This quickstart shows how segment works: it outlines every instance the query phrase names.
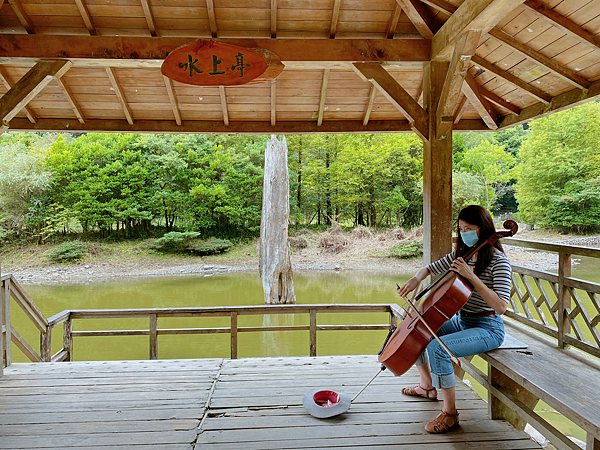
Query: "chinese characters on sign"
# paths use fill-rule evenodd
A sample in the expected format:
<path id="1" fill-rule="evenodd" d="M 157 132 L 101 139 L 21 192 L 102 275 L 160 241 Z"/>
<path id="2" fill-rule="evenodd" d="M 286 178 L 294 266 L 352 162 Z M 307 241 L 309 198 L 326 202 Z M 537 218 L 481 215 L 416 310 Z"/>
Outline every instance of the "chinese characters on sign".
<path id="1" fill-rule="evenodd" d="M 208 39 L 201 39 L 194 43 L 177 49 L 170 53 L 163 63 L 161 70 L 164 75 L 172 79 L 183 83 L 204 86 L 229 86 L 260 82 L 272 79 L 279 75 L 284 67 L 277 55 L 265 49 L 249 49 Z"/>

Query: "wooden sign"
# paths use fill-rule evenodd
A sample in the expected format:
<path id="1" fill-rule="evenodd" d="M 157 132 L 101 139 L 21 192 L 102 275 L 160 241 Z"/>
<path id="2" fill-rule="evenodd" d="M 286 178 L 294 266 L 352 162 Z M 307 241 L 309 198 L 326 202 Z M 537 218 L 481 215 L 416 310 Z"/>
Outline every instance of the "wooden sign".
<path id="1" fill-rule="evenodd" d="M 169 54 L 161 66 L 161 72 L 166 76 L 176 81 L 183 83 L 202 86 L 230 86 L 261 82 L 275 78 L 282 72 L 284 66 L 278 56 L 269 50 L 258 48 L 251 49 L 223 43 L 209 39 L 201 39 L 194 43 L 178 48 Z"/>

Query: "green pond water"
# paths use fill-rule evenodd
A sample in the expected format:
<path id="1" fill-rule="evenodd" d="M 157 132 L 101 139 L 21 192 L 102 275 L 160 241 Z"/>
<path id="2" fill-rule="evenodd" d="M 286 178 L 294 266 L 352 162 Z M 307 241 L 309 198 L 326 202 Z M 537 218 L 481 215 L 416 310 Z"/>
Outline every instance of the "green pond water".
<path id="1" fill-rule="evenodd" d="M 210 276 L 190 276 L 147 278 L 123 278 L 86 284 L 40 285 L 24 285 L 25 289 L 44 314 L 49 317 L 65 309 L 102 309 L 258 305 L 263 304 L 262 284 L 257 272 L 217 274 Z M 394 284 L 403 284 L 412 274 L 394 274 L 348 271 L 315 272 L 294 272 L 294 287 L 298 304 L 317 303 L 399 303 Z M 278 332 L 247 332 L 238 334 L 238 357 L 281 356 L 309 355 L 309 337 L 307 331 L 282 331 Z M 116 337 L 76 337 L 74 341 L 74 360 L 102 360 L 149 359 L 148 336 L 120 336 Z M 195 335 L 163 335 L 158 338 L 158 359 L 230 357 L 230 338 L 228 333 Z M 387 333 L 383 330 L 373 331 L 318 331 L 317 336 L 317 355 L 370 354 L 376 355 Z M 74 330 L 148 330 L 148 319 L 92 319 L 74 321 Z M 340 324 L 388 324 L 388 313 L 318 313 L 317 325 Z M 308 314 L 287 315 L 239 316 L 238 327 L 285 325 L 309 325 Z M 229 317 L 217 318 L 159 318 L 158 328 L 200 328 L 229 327 Z M 585 441 L 585 433 L 546 405 L 541 404 L 535 409 L 543 411 L 544 418 L 568 435 Z M 39 342 L 39 334 L 26 316 L 13 304 L 13 326 L 32 344 Z M 573 269 L 573 277 L 600 282 L 600 260 L 583 258 Z M 62 326 L 53 331 L 53 354 L 62 347 Z M 13 345 L 13 362 L 27 362 L 27 358 Z M 476 391 L 486 399 L 486 390 L 474 384 Z M 374 355 L 373 374 L 379 369 Z M 485 371 L 480 359 L 479 367 Z"/>

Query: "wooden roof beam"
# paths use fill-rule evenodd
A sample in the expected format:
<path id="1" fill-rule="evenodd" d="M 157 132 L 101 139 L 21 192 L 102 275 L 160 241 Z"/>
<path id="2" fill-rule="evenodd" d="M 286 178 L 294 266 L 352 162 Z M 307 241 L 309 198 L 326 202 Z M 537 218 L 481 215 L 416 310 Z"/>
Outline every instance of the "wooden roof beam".
<path id="1" fill-rule="evenodd" d="M 513 115 L 509 115 L 505 117 L 500 124 L 500 129 L 507 128 L 525 123 L 537 118 L 542 117 L 592 101 L 600 99 L 600 81 L 594 81 L 588 90 L 584 90 L 574 89 L 554 97 L 550 103 L 546 105 L 542 104 L 533 105 L 522 110 L 521 114 L 517 116 Z"/>
<path id="2" fill-rule="evenodd" d="M 277 98 L 277 79 L 272 79 L 270 83 L 271 92 L 270 98 L 271 106 L 270 104 L 271 121 L 271 125 L 274 126 L 276 125 Z"/>
<path id="3" fill-rule="evenodd" d="M 478 66 L 478 70 L 482 69 L 495 75 L 512 84 L 518 88 L 525 91 L 530 95 L 540 101 L 548 105 L 552 99 L 552 97 L 543 91 L 534 86 L 527 83 L 513 74 L 503 70 L 484 59 L 474 54 L 471 59 L 472 63 Z"/>
<path id="4" fill-rule="evenodd" d="M 67 100 L 80 123 L 85 123 L 85 119 L 83 113 L 74 99 L 72 93 L 68 87 L 61 78 L 56 78 L 56 81 L 61 89 L 64 95 Z"/>
<path id="5" fill-rule="evenodd" d="M 71 61 L 63 60 L 45 60 L 39 62 L 33 67 L 6 93 L 0 99 L 0 121 L 5 128 L 9 121 L 31 101 L 49 83 L 54 79 L 62 77 L 69 69 L 72 65 Z"/>
<path id="6" fill-rule="evenodd" d="M 419 0 L 396 0 L 408 17 L 412 23 L 424 39 L 431 39 L 439 29 L 439 26 L 434 16 L 428 8 Z"/>
<path id="7" fill-rule="evenodd" d="M 377 91 L 377 90 L 376 86 L 372 84 L 371 86 L 369 95 L 366 108 L 364 113 L 363 120 L 363 126 L 367 125 L 369 121 L 370 115 L 372 111 Z"/>
<path id="8" fill-rule="evenodd" d="M 468 98 L 463 94 L 460 102 L 455 114 L 454 120 L 454 124 L 456 124 L 460 122 L 464 113 L 466 109 L 469 104 Z"/>
<path id="9" fill-rule="evenodd" d="M 436 122 L 437 138 L 440 139 L 448 133 L 453 127 L 455 113 L 460 103 L 462 86 L 468 70 L 472 56 L 475 52 L 482 33 L 475 31 L 469 31 L 462 35 L 456 44 L 454 49 L 453 54 L 445 79 L 441 94 L 438 102 Z"/>
<path id="10" fill-rule="evenodd" d="M 13 84 L 4 68 L 0 66 L 0 82 L 9 90 L 12 88 Z M 31 109 L 27 106 L 24 106 L 22 110 L 31 123 L 36 123 L 35 115 Z"/>
<path id="11" fill-rule="evenodd" d="M 448 15 L 452 15 L 459 8 L 446 1 L 442 0 L 420 0 L 424 3 Z"/>
<path id="12" fill-rule="evenodd" d="M 388 28 L 386 35 L 388 39 L 393 39 L 399 20 L 402 10 L 398 2 L 394 2 L 394 5 Z"/>
<path id="13" fill-rule="evenodd" d="M 223 122 L 225 126 L 229 126 L 229 119 L 227 103 L 225 87 L 223 86 L 219 86 L 219 90 L 220 96 L 223 115 Z"/>
<path id="14" fill-rule="evenodd" d="M 369 81 L 378 88 L 378 89 L 408 120 L 414 132 L 418 134 L 421 138 L 427 141 L 429 140 L 429 119 L 427 113 L 412 97 L 385 69 L 381 64 L 375 63 L 354 63 L 353 67 L 356 73 L 365 81 Z"/>
<path id="15" fill-rule="evenodd" d="M 444 24 L 432 39 L 431 56 L 431 60 L 450 60 L 453 48 L 456 43 L 464 33 L 470 30 L 479 30 L 483 34 L 489 31 L 499 22 L 516 8 L 522 4 L 525 0 L 465 0 Z"/>
<path id="16" fill-rule="evenodd" d="M 178 104 L 178 100 L 173 86 L 173 80 L 163 75 L 163 77 L 167 91 L 173 111 L 174 117 L 176 122 L 179 127 L 182 123 L 181 116 Z"/>
<path id="17" fill-rule="evenodd" d="M 26 62 L 35 62 L 40 59 L 72 59 L 77 66 L 101 66 L 108 63 L 114 67 L 121 65 L 131 67 L 159 67 L 171 51 L 190 43 L 190 38 L 174 37 L 158 37 L 154 38 L 125 36 L 103 36 L 9 35 L 0 34 L 0 63 L 22 64 Z M 396 64 L 410 64 L 421 65 L 429 60 L 431 41 L 422 39 L 282 39 L 220 39 L 220 42 L 252 48 L 263 48 L 277 54 L 285 64 L 320 64 L 324 65 L 347 64 L 359 61 L 372 61 Z"/>
<path id="18" fill-rule="evenodd" d="M 490 101 L 485 98 L 480 92 L 480 88 L 472 76 L 467 73 L 463 85 L 463 92 L 486 124 L 490 130 L 494 130 L 498 129 L 498 116 Z"/>
<path id="19" fill-rule="evenodd" d="M 339 18 L 340 4 L 341 0 L 334 0 L 334 2 L 332 12 L 329 35 L 330 39 L 334 39 L 337 31 L 337 27 Z"/>
<path id="20" fill-rule="evenodd" d="M 588 42 L 594 46 L 596 50 L 600 49 L 600 37 L 587 30 L 581 26 L 572 21 L 568 18 L 563 16 L 539 0 L 527 0 L 523 3 L 526 6 L 539 17 L 548 20 L 551 24 L 567 34 L 578 39 L 582 39 Z"/>
<path id="21" fill-rule="evenodd" d="M 326 96 L 328 85 L 329 78 L 330 74 L 330 69 L 324 69 L 321 88 L 319 106 L 317 120 L 317 125 L 322 126 L 325 107 Z"/>
<path id="22" fill-rule="evenodd" d="M 31 20 L 25 11 L 21 3 L 21 0 L 8 0 L 8 1 L 19 20 L 22 25 L 29 34 L 33 34 L 35 33 L 33 24 Z"/>
<path id="23" fill-rule="evenodd" d="M 148 1 L 149 0 L 140 0 L 148 26 L 148 28 L 151 34 L 151 36 L 156 37 L 157 35 L 156 27 L 151 7 Z"/>
<path id="24" fill-rule="evenodd" d="M 518 115 L 523 111 L 519 107 L 502 98 L 496 94 L 486 89 L 482 86 L 479 86 L 479 93 L 484 97 L 494 104 L 502 107 L 508 110 L 510 114 Z"/>
<path id="25" fill-rule="evenodd" d="M 277 36 L 277 0 L 271 0 L 271 18 L 270 22 L 271 28 L 271 38 L 276 38 Z"/>
<path id="26" fill-rule="evenodd" d="M 215 13 L 213 0 L 206 0 L 207 9 L 209 22 L 210 32 L 212 37 L 215 38 L 217 37 L 217 26 Z"/>
<path id="27" fill-rule="evenodd" d="M 91 35 L 97 35 L 97 30 L 94 23 L 88 8 L 84 0 L 74 0 L 79 10 L 81 16 L 84 22 L 86 27 Z"/>
<path id="28" fill-rule="evenodd" d="M 114 91 L 117 96 L 119 101 L 121 105 L 127 121 L 130 125 L 133 124 L 133 118 L 130 109 L 115 72 L 114 68 L 110 67 L 105 67 L 106 71 Z"/>
<path id="29" fill-rule="evenodd" d="M 494 29 L 487 32 L 492 36 L 522 55 L 533 60 L 540 65 L 562 78 L 576 87 L 583 89 L 589 89 L 591 82 L 580 76 L 573 70 L 559 63 L 536 51 L 499 30 Z"/>

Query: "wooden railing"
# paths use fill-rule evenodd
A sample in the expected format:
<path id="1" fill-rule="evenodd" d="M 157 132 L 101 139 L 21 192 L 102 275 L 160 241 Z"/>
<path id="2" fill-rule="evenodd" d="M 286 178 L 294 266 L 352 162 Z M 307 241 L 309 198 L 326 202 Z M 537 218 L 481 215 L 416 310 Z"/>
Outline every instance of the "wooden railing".
<path id="1" fill-rule="evenodd" d="M 513 264 L 513 281 L 510 306 L 505 315 L 556 339 L 559 349 L 571 345 L 596 357 L 600 357 L 600 334 L 598 325 L 600 324 L 600 284 L 572 278 L 572 255 L 596 258 L 600 258 L 600 249 L 522 240 L 513 238 L 502 239 L 503 245 L 511 245 L 558 254 L 558 274 L 551 273 L 520 266 Z M 585 302 L 586 296 L 589 301 Z"/>
<path id="2" fill-rule="evenodd" d="M 3 369 L 11 364 L 12 360 L 11 342 L 15 344 L 25 355 L 29 359 L 33 362 L 42 362 L 51 360 L 51 328 L 46 318 L 27 294 L 21 286 L 11 274 L 2 274 L 0 277 L 0 325 L 1 329 L 0 342 L 0 353 L 2 356 L 2 363 L 0 369 L 0 376 L 3 372 Z M 39 353 L 32 347 L 12 325 L 11 318 L 11 297 L 40 332 L 40 349 Z"/>

